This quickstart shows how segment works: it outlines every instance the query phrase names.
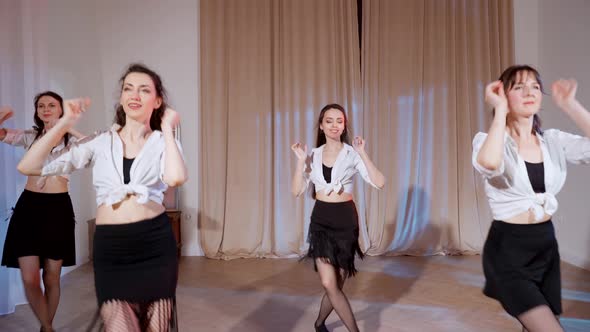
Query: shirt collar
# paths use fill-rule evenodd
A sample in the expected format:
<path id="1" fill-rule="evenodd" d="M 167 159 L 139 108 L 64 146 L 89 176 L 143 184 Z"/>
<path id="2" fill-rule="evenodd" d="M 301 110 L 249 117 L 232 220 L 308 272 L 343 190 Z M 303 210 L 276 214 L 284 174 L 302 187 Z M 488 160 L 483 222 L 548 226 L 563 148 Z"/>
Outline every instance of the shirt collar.
<path id="1" fill-rule="evenodd" d="M 515 140 L 509 135 L 507 129 L 504 133 L 505 142 L 516 148 L 517 146 Z M 544 136 L 539 134 L 540 133 L 535 133 L 536 136 L 539 140 L 541 144 L 545 144 L 545 140 Z"/>

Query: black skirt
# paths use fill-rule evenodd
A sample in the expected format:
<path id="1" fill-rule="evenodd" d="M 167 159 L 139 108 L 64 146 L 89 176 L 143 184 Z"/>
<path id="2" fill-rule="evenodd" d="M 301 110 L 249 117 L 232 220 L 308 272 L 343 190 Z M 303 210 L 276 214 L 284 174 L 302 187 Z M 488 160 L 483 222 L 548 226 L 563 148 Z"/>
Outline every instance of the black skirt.
<path id="1" fill-rule="evenodd" d="M 167 300 L 175 307 L 175 296 L 178 274 L 178 260 L 176 252 L 176 243 L 168 216 L 164 213 L 155 218 L 127 224 L 105 225 L 97 225 L 94 237 L 93 259 L 95 280 L 95 288 L 99 309 L 106 301 L 125 302 L 137 309 L 136 313 L 140 326 L 144 325 L 151 304 L 161 300 Z M 165 330 L 176 330 L 176 308 L 174 307 L 170 318 L 169 325 Z"/>
<path id="2" fill-rule="evenodd" d="M 39 256 L 42 268 L 46 259 L 62 260 L 62 266 L 71 266 L 76 264 L 75 243 L 75 219 L 73 207 L 68 193 L 41 193 L 24 190 L 18 200 L 11 218 L 4 245 L 2 260 L 2 265 L 19 269 L 18 258 L 26 256 Z"/>
<path id="3" fill-rule="evenodd" d="M 93 262 L 94 266 L 96 294 L 99 305 L 109 300 L 121 300 L 129 302 L 149 302 L 161 299 L 170 299 L 175 297 L 177 278 L 178 260 L 176 254 L 176 244 L 168 217 L 164 212 L 155 218 L 127 224 L 105 225 L 97 225 L 94 238 Z"/>
<path id="4" fill-rule="evenodd" d="M 317 200 L 312 212 L 308 238 L 309 246 L 309 250 L 306 257 L 314 259 L 314 268 L 317 272 L 316 260 L 318 258 L 334 266 L 337 271 L 343 271 L 345 278 L 352 276 L 357 272 L 354 261 L 356 254 L 362 259 L 364 255 L 361 250 L 358 241 L 359 234 L 358 215 L 355 204 L 352 200 L 344 202 L 330 203 Z"/>
<path id="5" fill-rule="evenodd" d="M 491 226 L 483 251 L 483 268 L 486 279 L 484 294 L 498 300 L 509 314 L 516 317 L 537 306 L 546 305 L 557 315 L 562 314 L 561 297 L 560 258 L 553 225 L 551 221 L 535 224 L 512 224 L 494 220 Z"/>

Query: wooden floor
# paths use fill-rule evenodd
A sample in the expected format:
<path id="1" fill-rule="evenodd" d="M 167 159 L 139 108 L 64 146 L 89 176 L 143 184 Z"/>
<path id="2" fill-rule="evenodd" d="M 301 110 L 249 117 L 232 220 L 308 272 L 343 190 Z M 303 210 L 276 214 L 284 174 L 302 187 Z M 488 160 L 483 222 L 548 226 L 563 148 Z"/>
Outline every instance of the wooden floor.
<path id="1" fill-rule="evenodd" d="M 484 281 L 479 256 L 437 256 L 433 257 L 369 257 L 358 263 L 360 273 L 345 285 L 345 292 L 348 296 L 362 331 L 521 331 L 517 322 L 505 313 L 498 303 L 482 295 L 481 290 Z M 211 260 L 201 257 L 182 257 L 180 264 L 180 277 L 177 293 L 180 331 L 312 331 L 322 293 L 317 277 L 310 264 L 290 259 L 242 259 L 230 261 Z M 91 264 L 86 264 L 62 278 L 62 297 L 55 323 L 58 332 L 84 331 L 95 311 L 96 305 Z M 562 323 L 567 331 L 590 331 L 590 272 L 563 263 L 562 268 L 564 313 Z M 0 331 L 38 331 L 39 327 L 28 305 L 20 305 L 13 315 L 0 316 Z M 329 318 L 327 325 L 330 331 L 347 331 L 334 312 Z"/>

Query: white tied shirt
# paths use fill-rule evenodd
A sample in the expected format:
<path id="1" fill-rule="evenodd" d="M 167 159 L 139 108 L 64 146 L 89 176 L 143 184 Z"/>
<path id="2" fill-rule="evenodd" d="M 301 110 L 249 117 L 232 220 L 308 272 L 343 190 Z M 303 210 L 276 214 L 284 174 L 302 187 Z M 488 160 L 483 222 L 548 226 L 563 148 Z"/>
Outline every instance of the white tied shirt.
<path id="1" fill-rule="evenodd" d="M 15 146 L 21 146 L 28 150 L 33 143 L 34 143 L 37 133 L 34 129 L 27 130 L 3 128 L 6 130 L 6 134 L 2 142 Z M 37 187 L 41 189 L 45 186 L 47 178 L 45 176 L 41 176 L 36 183 Z M 59 152 L 65 148 L 65 140 L 62 139 L 58 145 L 54 147 L 53 152 Z M 78 141 L 76 137 L 70 135 L 68 139 L 68 144 Z M 59 175 L 67 180 L 69 180 L 69 175 Z"/>
<path id="2" fill-rule="evenodd" d="M 349 145 L 344 143 L 337 157 L 332 169 L 331 182 L 327 183 L 323 175 L 322 157 L 325 144 L 319 147 L 312 149 L 310 167 L 304 170 L 305 185 L 301 192 L 305 191 L 310 182 L 314 183 L 316 192 L 322 191 L 327 195 L 334 191 L 338 193 L 344 192 L 348 193 L 352 193 L 353 176 L 358 172 L 364 180 L 375 188 L 380 189 L 371 180 L 366 167 L 359 154 Z"/>
<path id="3" fill-rule="evenodd" d="M 165 142 L 161 131 L 153 131 L 138 154 L 135 158 L 130 170 L 130 180 L 129 184 L 124 184 L 123 167 L 123 143 L 117 131 L 121 127 L 114 125 L 111 130 L 90 136 L 70 145 L 65 149 L 57 153 L 52 154 L 42 170 L 42 175 L 68 174 L 75 170 L 91 166 L 93 174 L 93 184 L 95 188 L 97 197 L 97 205 L 111 205 L 121 202 L 129 194 L 137 194 L 137 203 L 144 204 L 150 200 L 162 204 L 164 193 L 168 187 L 163 181 L 165 153 Z M 182 154 L 180 143 L 176 141 L 179 148 Z"/>
<path id="4" fill-rule="evenodd" d="M 556 196 L 563 186 L 566 178 L 566 162 L 577 164 L 585 164 L 590 163 L 590 139 L 582 136 L 572 134 L 555 129 L 549 129 L 544 131 L 543 135 L 537 135 L 540 142 L 544 166 L 545 193 L 535 193 L 530 182 L 524 160 L 518 153 L 517 143 L 505 132 L 503 160 L 499 168 L 494 171 L 486 169 L 477 162 L 477 156 L 488 134 L 480 132 L 476 134 L 473 140 L 473 146 L 472 163 L 475 169 L 483 176 L 485 189 L 494 219 L 499 220 L 505 220 L 529 210 L 533 211 L 536 221 L 540 221 L 545 214 L 552 215 L 557 211 L 558 207 Z"/>

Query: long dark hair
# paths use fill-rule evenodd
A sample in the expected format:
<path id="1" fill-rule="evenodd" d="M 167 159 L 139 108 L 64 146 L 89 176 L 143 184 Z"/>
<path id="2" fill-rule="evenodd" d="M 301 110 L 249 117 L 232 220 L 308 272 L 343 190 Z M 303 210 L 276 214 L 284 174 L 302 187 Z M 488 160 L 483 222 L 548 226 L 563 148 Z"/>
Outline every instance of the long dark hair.
<path id="1" fill-rule="evenodd" d="M 59 104 L 62 111 L 61 115 L 58 117 L 60 118 L 64 115 L 63 104 L 63 98 L 58 94 L 52 91 L 45 91 L 38 94 L 34 97 L 34 106 L 35 110 L 34 115 L 34 120 L 35 126 L 32 126 L 36 133 L 35 140 L 36 140 L 42 136 L 45 129 L 45 124 L 41 119 L 38 114 L 38 104 L 41 97 L 47 96 L 51 97 L 57 100 Z M 68 145 L 70 133 L 66 133 L 64 136 L 64 143 L 66 147 Z"/>
<path id="2" fill-rule="evenodd" d="M 164 87 L 160 76 L 155 72 L 143 64 L 137 63 L 131 63 L 120 78 L 119 82 L 121 91 L 122 91 L 125 78 L 132 73 L 140 73 L 147 74 L 152 80 L 154 84 L 157 96 L 161 98 L 162 102 L 159 108 L 153 110 L 150 120 L 150 128 L 153 130 L 161 130 L 161 119 L 167 107 L 167 93 Z M 123 107 L 120 103 L 117 103 L 115 107 L 115 122 L 122 127 L 125 126 L 126 120 L 126 116 Z"/>
<path id="3" fill-rule="evenodd" d="M 348 126 L 348 121 L 346 113 L 344 107 L 338 104 L 329 104 L 323 107 L 319 115 L 317 125 L 317 131 L 316 148 L 326 143 L 326 137 L 324 131 L 320 127 L 326 112 L 331 109 L 336 109 L 342 112 L 344 119 L 344 129 L 340 137 L 340 141 L 344 143 L 350 144 L 350 140 L 348 134 L 349 133 Z M 311 185 L 311 197 L 315 200 L 316 198 L 315 185 Z"/>
<path id="4" fill-rule="evenodd" d="M 344 119 L 344 129 L 340 137 L 340 141 L 345 143 L 350 144 L 350 140 L 348 136 L 349 131 L 348 128 L 348 122 L 345 110 L 341 105 L 337 104 L 329 104 L 324 106 L 321 111 L 319 115 L 317 126 L 317 131 L 316 148 L 326 143 L 326 137 L 324 131 L 320 127 L 326 112 L 331 109 L 336 109 L 342 112 Z"/>
<path id="5" fill-rule="evenodd" d="M 504 72 L 500 75 L 499 80 L 502 81 L 503 87 L 506 93 L 512 88 L 514 84 L 518 83 L 516 81 L 519 73 L 528 73 L 533 74 L 540 87 L 542 93 L 545 94 L 543 84 L 539 72 L 534 68 L 528 65 L 513 65 L 504 70 Z M 541 136 L 543 133 L 541 126 L 542 122 L 538 114 L 534 114 L 533 118 L 533 122 L 532 133 L 537 133 Z"/>

